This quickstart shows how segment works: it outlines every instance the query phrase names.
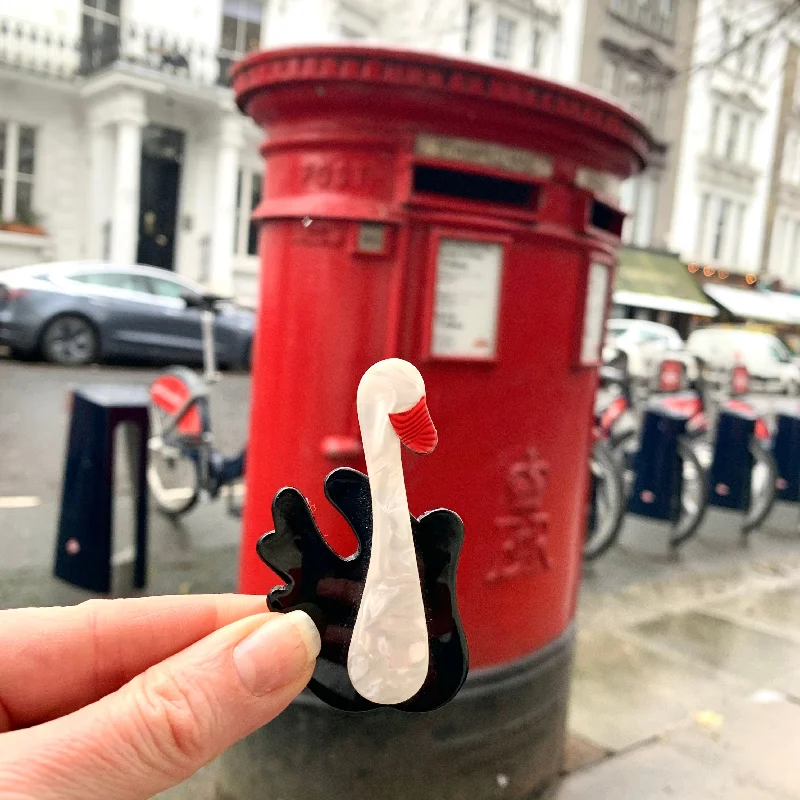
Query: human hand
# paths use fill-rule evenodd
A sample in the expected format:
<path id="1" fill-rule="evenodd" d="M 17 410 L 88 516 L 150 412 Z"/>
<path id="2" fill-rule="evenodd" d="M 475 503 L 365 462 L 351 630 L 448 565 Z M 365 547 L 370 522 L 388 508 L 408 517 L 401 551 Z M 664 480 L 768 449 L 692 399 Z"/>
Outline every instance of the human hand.
<path id="1" fill-rule="evenodd" d="M 321 641 L 312 620 L 302 610 L 283 615 L 265 612 L 265 598 L 239 595 L 213 595 L 90 601 L 74 607 L 0 611 L 0 800 L 106 800 L 144 800 L 183 780 L 241 738 L 270 721 L 303 689 L 311 676 Z"/>

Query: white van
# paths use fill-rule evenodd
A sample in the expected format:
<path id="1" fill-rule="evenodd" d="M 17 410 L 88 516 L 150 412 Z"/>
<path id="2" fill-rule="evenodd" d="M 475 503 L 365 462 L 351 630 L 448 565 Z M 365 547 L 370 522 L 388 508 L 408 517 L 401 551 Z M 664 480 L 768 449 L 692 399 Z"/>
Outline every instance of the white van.
<path id="1" fill-rule="evenodd" d="M 767 332 L 711 326 L 692 331 L 687 341 L 688 350 L 710 367 L 717 370 L 728 370 L 739 362 L 748 369 L 752 390 L 780 392 L 795 394 L 800 390 L 800 368 L 793 363 L 789 351 L 777 337 Z"/>

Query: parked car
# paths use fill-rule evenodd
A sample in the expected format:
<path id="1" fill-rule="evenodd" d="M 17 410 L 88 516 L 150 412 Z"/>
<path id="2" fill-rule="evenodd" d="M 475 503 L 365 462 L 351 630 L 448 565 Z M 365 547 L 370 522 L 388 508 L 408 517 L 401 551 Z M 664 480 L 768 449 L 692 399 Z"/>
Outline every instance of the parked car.
<path id="1" fill-rule="evenodd" d="M 741 363 L 748 369 L 752 390 L 779 392 L 795 395 L 800 389 L 800 367 L 794 363 L 791 354 L 785 345 L 774 335 L 760 331 L 718 326 L 711 326 L 693 331 L 688 338 L 687 348 L 711 370 L 727 370 L 737 363 Z"/>
<path id="2" fill-rule="evenodd" d="M 40 356 L 51 362 L 66 365 L 83 365 L 110 357 L 125 357 L 157 362 L 202 363 L 200 311 L 187 305 L 182 296 L 203 293 L 203 287 L 193 281 L 158 268 L 139 266 L 119 266 L 96 262 L 73 262 L 34 265 L 0 272 L 0 342 L 10 347 L 13 354 L 20 357 Z M 221 309 L 215 328 L 218 362 L 227 367 L 248 367 L 255 320 L 253 312 L 230 303 Z"/>
<path id="3" fill-rule="evenodd" d="M 603 351 L 603 362 L 620 369 L 636 382 L 654 381 L 661 361 L 667 356 L 680 360 L 685 364 L 688 380 L 695 380 L 698 371 L 696 361 L 688 351 L 682 337 L 670 326 L 645 320 L 611 319 L 607 322 L 606 333 L 606 341 Z"/>

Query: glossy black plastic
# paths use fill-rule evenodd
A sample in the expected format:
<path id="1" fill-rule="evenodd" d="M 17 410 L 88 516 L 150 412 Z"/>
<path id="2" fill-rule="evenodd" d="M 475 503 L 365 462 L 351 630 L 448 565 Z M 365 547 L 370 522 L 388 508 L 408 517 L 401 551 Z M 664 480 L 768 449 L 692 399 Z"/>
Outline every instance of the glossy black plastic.
<path id="1" fill-rule="evenodd" d="M 261 537 L 257 544 L 258 557 L 286 581 L 286 585 L 273 588 L 268 599 L 270 609 L 277 611 L 304 610 L 313 618 L 321 632 L 322 648 L 309 688 L 321 699 L 337 708 L 349 711 L 364 711 L 380 707 L 356 693 L 347 673 L 347 654 L 369 565 L 372 529 L 371 503 L 368 477 L 355 470 L 342 467 L 329 474 L 325 481 L 325 493 L 328 499 L 347 520 L 358 539 L 360 549 L 352 556 L 344 559 L 332 551 L 321 535 L 306 501 L 297 489 L 285 488 L 276 493 L 272 506 L 275 530 Z M 456 604 L 455 583 L 458 558 L 464 535 L 462 520 L 455 513 L 446 509 L 438 509 L 411 520 L 428 626 L 430 662 L 428 674 L 420 691 L 414 697 L 394 707 L 410 712 L 428 711 L 440 707 L 454 697 L 463 684 L 468 671 L 468 651 Z"/>

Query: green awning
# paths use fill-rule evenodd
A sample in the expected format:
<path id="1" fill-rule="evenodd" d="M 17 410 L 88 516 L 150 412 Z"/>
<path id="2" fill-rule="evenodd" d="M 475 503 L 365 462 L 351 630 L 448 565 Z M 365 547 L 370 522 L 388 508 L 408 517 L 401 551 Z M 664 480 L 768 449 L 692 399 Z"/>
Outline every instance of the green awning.
<path id="1" fill-rule="evenodd" d="M 619 260 L 614 287 L 613 302 L 619 305 L 631 306 L 711 317 L 718 315 L 718 309 L 710 303 L 683 263 L 674 255 L 633 248 L 622 248 L 619 253 Z"/>

